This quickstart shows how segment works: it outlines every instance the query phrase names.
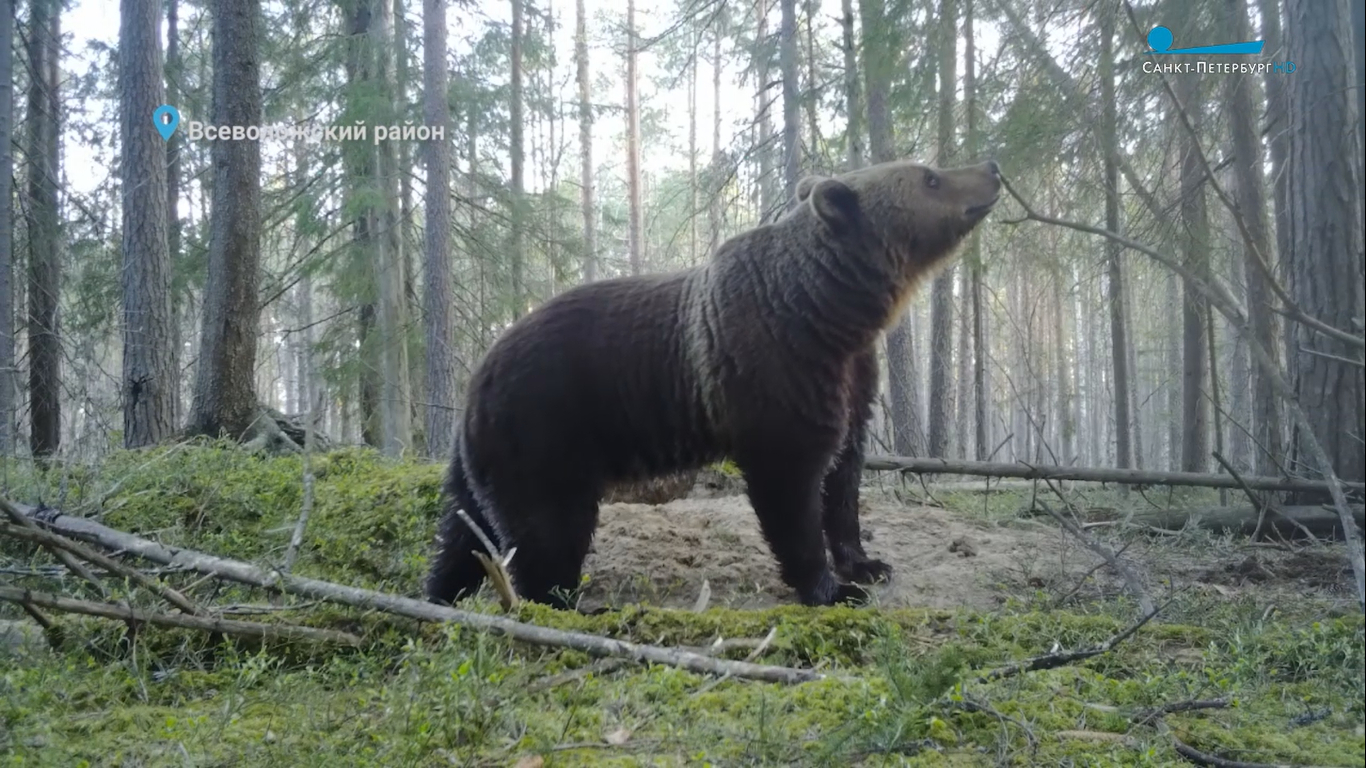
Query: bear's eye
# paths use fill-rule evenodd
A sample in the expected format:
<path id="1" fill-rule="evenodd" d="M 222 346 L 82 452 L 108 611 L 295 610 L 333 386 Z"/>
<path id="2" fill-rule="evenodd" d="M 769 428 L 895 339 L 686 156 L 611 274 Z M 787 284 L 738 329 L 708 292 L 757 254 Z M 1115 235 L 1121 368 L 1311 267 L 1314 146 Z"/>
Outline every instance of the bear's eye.
<path id="1" fill-rule="evenodd" d="M 925 177 L 925 184 L 931 189 L 938 189 L 940 185 L 940 180 L 937 174 L 931 171 L 927 171 Z"/>

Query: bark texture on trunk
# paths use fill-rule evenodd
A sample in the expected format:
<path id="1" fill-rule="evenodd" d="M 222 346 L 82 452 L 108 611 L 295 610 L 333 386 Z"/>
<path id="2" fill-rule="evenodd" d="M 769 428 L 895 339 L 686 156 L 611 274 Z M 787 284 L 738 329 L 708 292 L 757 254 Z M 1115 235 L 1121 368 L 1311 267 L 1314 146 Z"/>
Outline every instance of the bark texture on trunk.
<path id="1" fill-rule="evenodd" d="M 1272 356 L 1278 356 L 1276 317 L 1271 310 L 1270 294 L 1263 268 L 1272 266 L 1276 254 L 1263 172 L 1264 155 L 1257 129 L 1257 110 L 1259 83 L 1252 75 L 1238 75 L 1227 79 L 1230 126 L 1235 158 L 1233 165 L 1238 212 L 1245 224 L 1249 238 L 1242 248 L 1248 312 L 1255 338 Z M 1252 462 L 1257 474 L 1269 475 L 1276 472 L 1283 453 L 1281 406 L 1268 375 L 1259 366 L 1250 366 L 1252 414 L 1250 427 L 1256 459 Z M 1225 0 L 1234 40 L 1245 40 L 1251 34 L 1244 0 Z M 1235 365 L 1247 369 L 1244 350 L 1235 352 Z M 1230 386 L 1241 388 L 1243 384 L 1235 377 Z"/>
<path id="2" fill-rule="evenodd" d="M 1291 248 L 1288 261 L 1291 297 L 1305 312 L 1335 327 L 1360 333 L 1366 300 L 1363 296 L 1362 162 L 1360 141 L 1353 131 L 1343 129 L 1359 121 L 1357 95 L 1353 93 L 1353 37 L 1347 0 L 1286 0 L 1286 33 L 1289 57 L 1306 76 L 1289 78 L 1289 222 Z M 1339 477 L 1360 481 L 1366 468 L 1363 440 L 1366 391 L 1362 368 L 1338 358 L 1360 359 L 1360 352 L 1296 323 L 1289 328 L 1290 367 L 1298 400 Z M 1293 453 L 1300 471 L 1313 472 L 1316 468 L 1303 443 L 1305 436 L 1297 432 Z"/>
<path id="3" fill-rule="evenodd" d="M 1127 351 L 1129 345 L 1121 251 L 1118 245 L 1107 240 L 1104 246 L 1107 266 L 1107 286 L 1110 324 L 1115 434 L 1116 438 L 1116 467 L 1125 468 L 1133 467 L 1130 404 L 1130 376 Z M 1108 6 L 1100 9 L 1101 35 L 1100 75 L 1102 110 L 1100 131 L 1105 189 L 1106 228 L 1113 232 L 1120 232 L 1119 167 L 1114 62 L 1115 9 Z"/>
<path id="4" fill-rule="evenodd" d="M 158 0 L 122 0 L 120 11 L 119 71 L 122 199 L 122 296 L 123 350 L 121 382 L 125 447 L 134 448 L 156 444 L 174 431 L 174 402 L 177 396 L 172 357 L 171 267 L 167 240 L 166 146 L 148 118 L 164 101 Z"/>
<path id="5" fill-rule="evenodd" d="M 424 430 L 428 455 L 442 457 L 450 455 L 452 448 L 452 428 L 456 395 L 455 387 L 454 296 L 450 246 L 451 218 L 451 137 L 448 97 L 446 0 L 423 0 L 424 118 L 428 126 L 442 131 L 441 137 L 429 140 L 425 147 L 426 163 L 425 232 L 423 274 L 425 283 L 423 296 L 426 357 L 425 363 L 426 395 Z"/>
<path id="6" fill-rule="evenodd" d="M 591 100 L 590 66 L 587 42 L 587 20 L 584 0 L 576 0 L 575 55 L 578 92 L 578 116 L 579 120 L 581 204 L 584 232 L 582 265 L 584 282 L 592 282 L 597 279 L 598 266 L 593 157 L 592 129 L 594 118 Z"/>
<path id="7" fill-rule="evenodd" d="M 949 268 L 940 273 L 933 282 L 931 308 L 928 435 L 928 452 L 930 456 L 948 457 L 950 448 L 950 430 L 954 417 L 954 393 L 952 383 L 953 332 L 953 288 L 955 269 Z M 955 148 L 953 111 L 956 102 L 957 72 L 957 0 L 940 0 L 939 100 L 938 109 L 937 166 L 950 168 L 954 163 Z"/>
<path id="8" fill-rule="evenodd" d="M 17 440 L 16 405 L 18 386 L 15 364 L 15 315 L 13 229 L 14 217 L 13 157 L 12 146 L 13 136 L 14 88 L 13 34 L 15 23 L 14 2 L 6 2 L 0 8 L 0 457 L 15 454 Z"/>
<path id="9" fill-rule="evenodd" d="M 253 383 L 259 318 L 258 307 L 260 251 L 260 143 L 248 141 L 215 141 L 212 145 L 212 211 L 199 360 L 195 381 L 189 432 L 242 439 L 254 429 L 259 412 Z M 214 125 L 247 126 L 261 125 L 262 107 L 258 45 L 261 21 L 260 0 L 217 0 L 212 7 L 213 117 Z"/>
<path id="10" fill-rule="evenodd" d="M 62 249 L 58 201 L 60 100 L 59 96 L 60 4 L 54 0 L 34 0 L 30 3 L 29 48 L 30 84 L 28 98 L 28 236 L 30 249 L 28 269 L 28 310 L 30 425 L 30 451 L 36 457 L 48 457 L 59 450 L 61 434 L 60 393 L 60 367 L 61 351 L 57 312 L 59 303 Z"/>

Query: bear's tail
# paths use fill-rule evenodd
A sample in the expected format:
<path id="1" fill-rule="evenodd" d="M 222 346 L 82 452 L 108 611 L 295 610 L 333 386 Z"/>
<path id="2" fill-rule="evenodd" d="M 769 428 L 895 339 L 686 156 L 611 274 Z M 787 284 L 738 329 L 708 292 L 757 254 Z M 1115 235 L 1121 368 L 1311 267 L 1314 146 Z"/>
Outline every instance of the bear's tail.
<path id="1" fill-rule="evenodd" d="M 438 550 L 426 582 L 426 592 L 429 602 L 450 604 L 462 597 L 472 594 L 480 585 L 486 573 L 473 554 L 476 550 L 491 556 L 482 540 L 459 513 L 460 509 L 498 547 L 498 537 L 472 492 L 464 461 L 463 431 L 457 438 L 457 445 L 445 486 L 446 514 L 441 525 L 438 542 Z"/>

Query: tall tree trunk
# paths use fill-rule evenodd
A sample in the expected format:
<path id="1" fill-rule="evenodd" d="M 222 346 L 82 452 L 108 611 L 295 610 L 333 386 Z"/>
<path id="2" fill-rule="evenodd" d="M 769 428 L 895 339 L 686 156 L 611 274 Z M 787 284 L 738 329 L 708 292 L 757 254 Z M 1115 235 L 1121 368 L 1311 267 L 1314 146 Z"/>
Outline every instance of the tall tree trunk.
<path id="1" fill-rule="evenodd" d="M 798 49 L 796 37 L 796 0 L 780 0 L 781 17 L 780 28 L 780 62 L 782 73 L 783 117 L 782 147 L 784 188 L 783 197 L 786 206 L 794 206 L 796 186 L 800 175 L 799 159 L 800 147 L 800 118 L 798 60 Z"/>
<path id="2" fill-rule="evenodd" d="M 584 282 L 592 282 L 597 279 L 597 239 L 594 188 L 592 127 L 594 118 L 591 100 L 591 87 L 587 38 L 587 20 L 584 0 L 576 0 L 575 52 L 578 93 L 578 114 L 579 120 L 581 205 L 584 230 L 583 273 Z"/>
<path id="3" fill-rule="evenodd" d="M 28 277 L 28 314 L 30 417 L 30 451 L 36 457 L 46 457 L 56 452 L 60 444 L 60 364 L 61 352 L 57 313 L 61 272 L 61 240 L 58 198 L 60 101 L 59 97 L 60 3 L 50 0 L 32 0 L 30 4 L 29 47 L 30 86 L 28 97 L 28 238 L 30 246 Z"/>
<path id="4" fill-rule="evenodd" d="M 1104 451 L 1100 442 L 1102 430 L 1102 414 L 1105 409 L 1102 379 L 1100 372 L 1100 342 L 1097 328 L 1099 324 L 1094 305 L 1089 302 L 1084 302 L 1079 295 L 1078 300 L 1079 305 L 1078 312 L 1084 327 L 1086 342 L 1086 359 L 1083 371 L 1085 379 L 1088 457 L 1086 463 L 1092 466 L 1100 466 L 1103 462 Z"/>
<path id="5" fill-rule="evenodd" d="M 709 200 L 708 211 L 709 246 L 708 253 L 714 255 L 721 241 L 722 227 L 722 196 L 724 189 L 723 157 L 721 146 L 721 78 L 722 64 L 721 43 L 722 39 L 721 24 L 719 18 L 713 29 L 712 76 L 713 98 L 712 129 L 712 150 L 709 174 L 710 180 L 708 187 Z"/>
<path id="6" fill-rule="evenodd" d="M 184 141 L 182 133 L 177 131 L 166 141 L 167 181 L 167 246 L 170 270 L 171 334 L 169 349 L 170 386 L 172 391 L 172 425 L 181 424 L 183 407 L 182 400 L 181 352 L 183 346 L 184 322 L 182 303 L 175 289 L 174 275 L 181 256 L 183 228 L 178 209 L 181 193 L 181 151 Z M 180 87 L 183 69 L 179 43 L 179 0 L 167 0 L 167 52 L 164 72 L 166 104 L 181 105 Z"/>
<path id="7" fill-rule="evenodd" d="M 689 266 L 696 266 L 698 262 L 698 219 L 699 187 L 698 164 L 698 126 L 697 91 L 700 61 L 699 56 L 700 30 L 694 22 L 690 30 L 690 62 L 688 101 L 689 105 L 689 218 Z"/>
<path id="8" fill-rule="evenodd" d="M 1352 46 L 1355 50 L 1357 107 L 1358 111 L 1358 139 L 1362 152 L 1366 154 L 1366 4 L 1354 1 L 1351 5 L 1351 20 L 1353 32 Z"/>
<path id="9" fill-rule="evenodd" d="M 511 299 L 513 303 L 512 318 L 520 318 L 527 309 L 525 274 L 524 230 L 526 226 L 524 204 L 524 138 L 523 134 L 524 112 L 523 74 L 524 0 L 512 0 L 511 48 L 510 142 L 511 208 L 510 227 L 511 233 Z"/>
<path id="10" fill-rule="evenodd" d="M 1072 398 L 1070 387 L 1070 372 L 1072 364 L 1067 354 L 1068 344 L 1066 343 L 1064 285 L 1066 272 L 1059 266 L 1055 271 L 1053 285 L 1053 334 L 1052 343 L 1055 366 L 1054 382 L 1055 380 L 1057 401 L 1055 418 L 1060 437 L 1058 461 L 1063 464 L 1072 464 L 1077 459 L 1075 444 L 1076 426 L 1073 419 Z"/>
<path id="11" fill-rule="evenodd" d="M 372 209 L 372 225 L 377 245 L 374 265 L 377 294 L 377 311 L 381 384 L 380 388 L 381 448 L 386 455 L 395 456 L 412 447 L 410 374 L 406 338 L 406 274 L 403 252 L 402 223 L 398 215 L 401 201 L 398 162 L 396 154 L 397 141 L 389 140 L 375 143 L 378 202 Z M 395 76 L 396 40 L 392 5 L 384 0 L 377 0 L 371 26 L 375 78 L 386 97 L 382 107 L 384 124 L 397 125 L 400 121 L 393 95 L 398 91 Z"/>
<path id="12" fill-rule="evenodd" d="M 314 300 L 311 270 L 304 269 L 297 287 L 297 316 L 299 328 L 294 345 L 298 389 L 294 398 L 307 418 L 314 418 L 322 431 L 327 434 L 327 409 L 314 413 L 320 406 L 318 379 L 313 361 L 314 327 Z M 296 137 L 293 142 L 294 167 L 293 172 L 295 189 L 303 189 L 307 182 L 309 172 L 307 144 L 302 137 Z M 295 218 L 295 229 L 300 238 L 299 246 L 302 253 L 307 253 L 314 238 L 314 213 L 305 207 L 299 209 Z M 303 122 L 302 109 L 295 113 L 296 121 Z"/>
<path id="13" fill-rule="evenodd" d="M 248 141 L 214 141 L 211 147 L 213 173 L 208 272 L 205 288 L 199 361 L 197 368 L 189 424 L 190 433 L 247 438 L 259 412 L 254 385 L 259 316 L 258 303 L 260 252 L 260 143 Z M 212 6 L 213 124 L 221 126 L 260 126 L 262 110 L 258 45 L 261 21 L 259 0 L 216 0 Z"/>
<path id="14" fill-rule="evenodd" d="M 804 0 L 803 5 L 804 10 L 806 46 L 805 50 L 806 80 L 805 95 L 803 99 L 808 127 L 808 139 L 806 156 L 815 159 L 816 150 L 821 144 L 818 111 L 821 86 L 817 78 L 817 51 L 814 34 L 815 20 L 815 0 Z"/>
<path id="15" fill-rule="evenodd" d="M 1238 211 L 1244 222 L 1249 238 L 1242 246 L 1248 313 L 1255 341 L 1277 360 L 1276 323 L 1270 300 L 1270 292 L 1259 262 L 1270 267 L 1276 255 L 1268 209 L 1263 169 L 1263 151 L 1257 128 L 1258 81 L 1248 75 L 1234 75 L 1225 80 L 1235 161 L 1232 165 Z M 1250 428 L 1257 447 L 1254 475 L 1276 475 L 1283 452 L 1281 407 L 1270 378 L 1260 366 L 1252 366 L 1251 371 L 1253 411 Z M 1251 39 L 1244 0 L 1225 0 L 1232 40 Z M 1235 352 L 1236 365 L 1246 368 L 1245 351 Z M 1230 383 L 1238 392 L 1242 387 L 1242 379 L 1235 373 Z"/>
<path id="16" fill-rule="evenodd" d="M 14 66 L 12 46 L 15 22 L 15 5 L 13 0 L 0 3 L 0 456 L 13 456 L 17 449 L 16 401 L 18 386 L 16 373 L 14 323 L 15 310 L 13 232 L 14 215 L 13 194 L 13 156 L 12 152 L 14 105 Z"/>
<path id="17" fill-rule="evenodd" d="M 1207 316 L 1206 299 L 1189 281 L 1183 279 L 1182 346 L 1182 471 L 1203 472 L 1207 469 L 1209 453 L 1208 357 L 1205 321 Z M 1180 185 L 1181 189 L 1182 251 L 1184 266 L 1197 275 L 1206 275 L 1208 268 L 1209 227 L 1204 192 L 1204 173 L 1199 161 L 1198 130 L 1202 123 L 1203 106 L 1200 100 L 1197 80 L 1193 78 L 1177 78 L 1176 91 L 1182 108 L 1197 130 L 1197 136 L 1181 131 Z"/>
<path id="18" fill-rule="evenodd" d="M 1181 317 L 1182 300 L 1179 277 L 1169 272 L 1165 280 L 1168 300 L 1164 333 L 1167 370 L 1173 375 L 1182 369 L 1181 323 L 1177 320 Z M 1170 471 L 1180 471 L 1182 450 L 1182 390 L 1173 379 L 1166 383 L 1167 465 Z"/>
<path id="19" fill-rule="evenodd" d="M 759 217 L 760 221 L 770 215 L 778 204 L 775 200 L 773 157 L 773 131 L 771 105 L 772 101 L 769 95 L 771 56 L 769 50 L 769 34 L 767 22 L 770 0 L 755 0 L 755 41 L 754 62 L 756 74 L 756 96 L 757 102 L 756 119 L 758 127 L 758 142 L 754 150 L 759 156 L 759 176 L 757 182 Z"/>
<path id="20" fill-rule="evenodd" d="M 972 233 L 965 261 L 970 275 L 969 285 L 971 306 L 972 362 L 972 385 L 974 405 L 973 420 L 973 441 L 975 445 L 975 459 L 984 460 L 992 446 L 988 445 L 989 423 L 989 402 L 990 394 L 987 383 L 987 360 L 986 331 L 982 296 L 983 290 L 983 269 L 980 246 L 980 232 L 976 231 Z M 965 50 L 964 91 L 968 151 L 973 159 L 980 150 L 980 139 L 977 130 L 974 0 L 964 0 L 964 28 Z M 966 408 L 966 401 L 960 401 L 960 408 Z"/>
<path id="21" fill-rule="evenodd" d="M 1127 369 L 1129 377 L 1128 391 L 1130 400 L 1130 436 L 1132 448 L 1133 469 L 1143 469 L 1145 460 L 1142 423 L 1141 388 L 1143 380 L 1142 371 L 1138 365 L 1137 344 L 1135 337 L 1139 336 L 1141 325 L 1135 322 L 1134 311 L 1135 304 L 1133 283 L 1125 281 L 1124 309 L 1125 313 Z"/>
<path id="22" fill-rule="evenodd" d="M 122 201 L 122 246 L 123 342 L 122 381 L 124 447 L 134 448 L 156 444 L 174 431 L 174 402 L 177 395 L 170 351 L 172 347 L 171 275 L 167 236 L 166 151 L 147 118 L 164 100 L 158 0 L 121 0 L 120 9 L 119 73 Z"/>
<path id="23" fill-rule="evenodd" d="M 1360 330 L 1366 302 L 1363 296 L 1362 149 L 1357 135 L 1343 127 L 1357 124 L 1358 95 L 1353 93 L 1352 30 L 1347 0 L 1286 0 L 1288 57 L 1308 76 L 1289 78 L 1290 154 L 1289 223 L 1291 248 L 1288 261 L 1291 297 L 1305 312 L 1336 328 Z M 1355 350 L 1297 323 L 1289 329 L 1291 356 L 1289 362 L 1297 396 L 1337 474 L 1344 479 L 1361 480 L 1366 470 L 1363 437 L 1366 433 L 1366 395 L 1360 349 Z M 1296 431 L 1293 455 L 1300 471 L 1316 471 L 1305 445 L 1308 436 Z"/>
<path id="24" fill-rule="evenodd" d="M 626 45 L 627 71 L 626 80 L 628 196 L 629 200 L 628 250 L 631 275 L 642 274 L 644 258 L 642 198 L 640 156 L 640 125 L 638 83 L 638 58 L 635 13 L 635 0 L 628 0 Z"/>
<path id="25" fill-rule="evenodd" d="M 1113 371 L 1113 394 L 1117 468 L 1129 468 L 1133 466 L 1130 411 L 1131 399 L 1130 389 L 1131 385 L 1127 351 L 1129 344 L 1126 322 L 1124 280 L 1119 246 L 1108 240 L 1104 245 L 1106 254 L 1111 334 L 1111 352 Z M 1120 232 L 1120 216 L 1118 174 L 1119 157 L 1118 150 L 1113 38 L 1115 33 L 1115 9 L 1107 5 L 1101 9 L 1101 50 L 1100 69 L 1102 116 L 1100 128 L 1105 192 L 1106 228 L 1113 232 Z"/>
<path id="26" fill-rule="evenodd" d="M 952 384 L 953 323 L 953 268 L 948 268 L 935 278 L 932 289 L 930 345 L 928 452 L 929 456 L 944 457 L 949 455 L 950 428 L 953 421 L 954 403 Z M 952 165 L 955 151 L 953 114 L 957 84 L 957 0 L 940 0 L 939 38 L 940 42 L 938 73 L 939 83 L 937 165 L 948 168 Z"/>
<path id="27" fill-rule="evenodd" d="M 842 0 L 842 9 L 843 59 L 845 70 L 845 104 L 848 123 L 846 132 L 847 154 L 846 162 L 849 169 L 862 167 L 865 155 L 864 146 L 863 110 L 859 68 L 858 67 L 853 0 Z"/>
<path id="28" fill-rule="evenodd" d="M 376 331 L 376 303 L 368 300 L 359 307 L 357 323 L 357 334 L 360 341 L 363 362 L 357 386 L 358 391 L 357 402 L 362 443 L 378 448 L 383 442 L 380 408 L 380 382 L 381 372 L 377 363 L 379 342 Z M 368 244 L 368 225 L 365 234 L 356 238 L 365 237 Z"/>
<path id="29" fill-rule="evenodd" d="M 454 295 L 450 248 L 451 215 L 450 186 L 451 182 L 450 113 L 448 98 L 446 0 L 423 0 L 423 38 L 424 119 L 435 135 L 424 146 L 426 157 L 425 236 L 423 261 L 426 400 L 424 425 L 427 453 L 432 456 L 449 456 L 452 450 L 452 427 L 456 396 L 455 388 L 456 352 L 454 345 Z"/>
<path id="30" fill-rule="evenodd" d="M 898 454 L 912 456 L 924 454 L 924 446 L 918 387 L 918 371 L 913 334 L 914 312 L 908 308 L 887 334 L 887 353 L 890 420 L 892 424 L 893 446 Z M 867 118 L 870 158 L 874 164 L 894 159 L 893 135 L 886 103 L 890 91 L 892 55 L 887 37 L 884 0 L 859 0 L 860 21 L 863 32 L 863 70 L 867 96 Z"/>
<path id="31" fill-rule="evenodd" d="M 1351 20 L 1353 31 L 1352 46 L 1355 50 L 1356 78 L 1355 90 L 1357 95 L 1358 121 L 1358 140 L 1362 148 L 1362 152 L 1366 153 L 1366 4 L 1354 1 L 1351 5 Z"/>
<path id="32" fill-rule="evenodd" d="M 970 450 L 969 424 L 972 411 L 970 407 L 972 379 L 971 369 L 972 351 L 971 347 L 972 333 L 970 310 L 971 280 L 968 268 L 962 268 L 957 271 L 959 300 L 956 315 L 958 322 L 958 348 L 955 360 L 955 402 L 959 405 L 954 414 L 954 438 L 953 443 L 955 455 L 961 458 L 968 458 Z"/>
<path id="33" fill-rule="evenodd" d="M 380 344 L 376 332 L 376 292 L 372 272 L 378 260 L 376 234 L 369 201 L 376 174 L 375 155 L 371 145 L 357 143 L 343 147 L 343 156 L 347 182 L 348 207 L 356 211 L 352 226 L 350 274 L 357 276 L 355 298 L 359 305 L 355 325 L 361 363 L 357 374 L 355 403 L 360 436 L 365 444 L 377 447 L 382 443 L 380 408 Z M 347 26 L 349 41 L 346 64 L 348 110 L 372 120 L 367 101 L 369 82 L 373 74 L 374 62 L 370 44 L 374 0 L 360 0 L 351 5 Z"/>
<path id="34" fill-rule="evenodd" d="M 390 141 L 394 161 L 393 171 L 398 188 L 395 232 L 392 243 L 396 249 L 396 258 L 402 266 L 400 289 L 401 298 L 403 359 L 407 362 L 403 383 L 407 393 L 404 399 L 411 441 L 409 446 L 429 456 L 424 443 L 425 435 L 412 435 L 413 418 L 425 421 L 425 412 L 420 412 L 417 403 L 429 402 L 425 392 L 425 366 L 413 349 L 407 331 L 410 320 L 420 311 L 419 292 L 415 282 L 417 261 L 422 258 L 422 253 L 411 245 L 417 241 L 412 182 L 414 175 L 410 171 L 418 161 L 414 159 L 414 142 L 410 140 Z M 411 0 L 392 0 L 391 10 L 392 80 L 395 85 L 389 93 L 393 94 L 395 124 L 403 123 L 411 89 L 408 45 L 411 29 L 405 13 L 405 4 Z"/>
<path id="35" fill-rule="evenodd" d="M 1275 255 L 1268 254 L 1268 263 L 1274 265 L 1287 265 L 1291 246 L 1289 239 L 1290 227 L 1288 219 L 1288 175 L 1286 164 L 1289 152 L 1290 128 L 1288 119 L 1289 101 L 1286 74 L 1271 68 L 1264 76 L 1266 97 L 1264 134 L 1267 138 L 1271 163 L 1272 204 L 1275 238 Z M 1288 57 L 1282 33 L 1281 0 L 1257 0 L 1264 51 L 1273 62 L 1284 62 Z"/>

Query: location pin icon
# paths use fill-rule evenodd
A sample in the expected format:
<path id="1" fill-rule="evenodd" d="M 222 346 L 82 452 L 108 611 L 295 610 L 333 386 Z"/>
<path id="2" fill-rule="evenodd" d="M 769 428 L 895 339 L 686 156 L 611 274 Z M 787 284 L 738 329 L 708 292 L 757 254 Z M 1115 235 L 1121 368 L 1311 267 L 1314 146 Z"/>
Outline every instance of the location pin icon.
<path id="1" fill-rule="evenodd" d="M 164 140 L 168 141 L 178 126 L 180 119 L 179 111 L 171 105 L 162 105 L 153 112 L 153 122 L 158 132 Z"/>

